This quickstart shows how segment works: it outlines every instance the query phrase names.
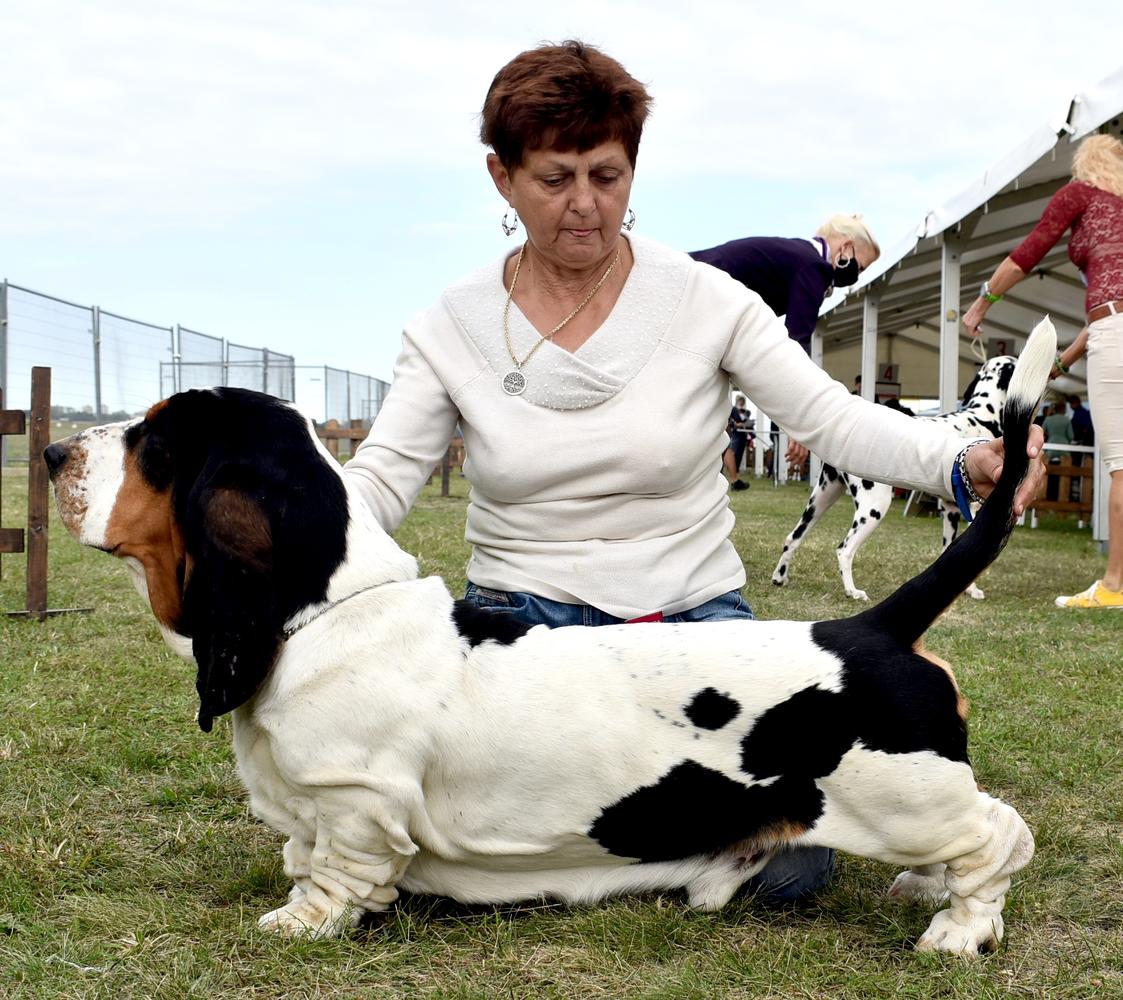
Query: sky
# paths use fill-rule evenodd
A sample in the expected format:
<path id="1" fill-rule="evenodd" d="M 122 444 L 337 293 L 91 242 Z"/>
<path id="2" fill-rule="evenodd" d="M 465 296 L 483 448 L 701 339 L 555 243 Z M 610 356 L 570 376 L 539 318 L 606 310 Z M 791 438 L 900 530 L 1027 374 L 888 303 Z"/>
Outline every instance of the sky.
<path id="1" fill-rule="evenodd" d="M 1123 66 L 1123 4 L 1086 0 L 1075 15 L 1063 5 L 1023 2 L 851 3 L 572 0 L 562 4 L 346 0 L 0 0 L 0 277 L 32 289 L 163 326 L 176 323 L 239 343 L 294 354 L 299 365 L 330 365 L 390 380 L 403 325 L 453 280 L 503 254 L 519 237 L 504 238 L 499 225 L 505 206 L 486 173 L 477 117 L 492 76 L 512 56 L 543 41 L 577 37 L 602 47 L 649 87 L 655 102 L 640 150 L 632 199 L 637 233 L 689 251 L 748 235 L 808 236 L 833 211 L 860 212 L 883 246 L 893 246 L 931 210 L 951 198 L 1040 125 L 1064 118 L 1070 97 Z"/>

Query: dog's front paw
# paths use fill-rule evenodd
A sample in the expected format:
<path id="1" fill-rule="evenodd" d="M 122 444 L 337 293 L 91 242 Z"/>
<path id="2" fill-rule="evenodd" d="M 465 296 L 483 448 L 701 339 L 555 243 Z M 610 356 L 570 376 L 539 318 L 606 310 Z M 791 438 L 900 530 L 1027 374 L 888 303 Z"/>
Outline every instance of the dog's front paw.
<path id="1" fill-rule="evenodd" d="M 973 599 L 980 600 L 985 598 L 985 594 L 979 587 L 972 583 L 966 589 L 965 593 Z"/>
<path id="2" fill-rule="evenodd" d="M 865 601 L 869 600 L 867 592 L 854 588 L 847 588 L 847 595 L 856 600 Z"/>
<path id="3" fill-rule="evenodd" d="M 940 865 L 938 874 L 923 873 L 913 869 L 905 870 L 898 875 L 887 893 L 891 898 L 903 901 L 912 901 L 934 905 L 940 905 L 948 899 L 949 894 L 945 882 L 944 866 Z"/>
<path id="4" fill-rule="evenodd" d="M 785 586 L 789 578 L 785 569 L 782 573 L 779 567 L 773 574 L 771 580 L 772 584 L 778 586 Z"/>
<path id="5" fill-rule="evenodd" d="M 314 938 L 337 936 L 356 924 L 362 915 L 362 910 L 352 907 L 325 909 L 315 905 L 306 898 L 299 898 L 262 916 L 258 921 L 258 928 L 290 937 L 303 936 Z"/>
<path id="6" fill-rule="evenodd" d="M 916 947 L 919 951 L 944 951 L 968 957 L 974 957 L 981 953 L 989 953 L 997 950 L 1004 931 L 1003 921 L 1000 913 L 989 912 L 973 916 L 965 923 L 954 918 L 949 908 L 936 914 L 928 928 L 918 941 Z"/>

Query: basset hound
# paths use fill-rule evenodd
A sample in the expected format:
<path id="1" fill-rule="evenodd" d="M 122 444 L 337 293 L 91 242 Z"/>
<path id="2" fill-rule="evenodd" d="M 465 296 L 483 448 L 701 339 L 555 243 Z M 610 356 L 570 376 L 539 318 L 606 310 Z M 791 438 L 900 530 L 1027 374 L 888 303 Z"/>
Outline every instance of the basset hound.
<path id="1" fill-rule="evenodd" d="M 785 540 L 780 557 L 772 575 L 772 584 L 783 587 L 791 578 L 791 561 L 806 535 L 840 497 L 848 493 L 856 509 L 849 530 L 837 549 L 838 564 L 847 596 L 868 601 L 868 593 L 857 588 L 853 576 L 853 559 L 887 514 L 893 498 L 893 486 L 858 477 L 825 464 L 799 521 Z M 918 418 L 943 424 L 956 434 L 967 439 L 993 439 L 1001 436 L 1000 417 L 1017 359 L 1010 356 L 998 356 L 987 361 L 965 389 L 962 407 L 954 411 Z M 938 505 L 942 521 L 942 547 L 946 548 L 955 538 L 962 518 L 956 506 L 940 499 Z M 967 595 L 981 600 L 985 593 L 972 581 L 966 588 Z"/>
<path id="2" fill-rule="evenodd" d="M 380 528 L 298 411 L 277 399 L 235 388 L 182 392 L 153 407 L 143 419 L 95 428 L 49 446 L 45 455 L 63 522 L 81 542 L 121 557 L 171 645 L 197 664 L 198 724 L 209 732 L 216 717 L 231 713 L 235 757 L 255 814 L 286 837 L 283 866 L 294 883 L 287 902 L 260 918 L 260 926 L 285 933 L 334 934 L 394 902 L 400 889 L 494 904 L 541 898 L 587 903 L 615 894 L 684 888 L 691 906 L 718 909 L 783 845 L 822 845 L 907 867 L 890 890 L 894 896 L 951 902 L 935 916 L 917 947 L 972 955 L 997 946 L 1009 877 L 1031 859 L 1034 839 L 1014 808 L 978 789 L 968 759 L 964 704 L 948 666 L 918 649 L 922 633 L 1001 549 L 1012 527 L 1012 497 L 1024 472 L 1027 431 L 1055 351 L 1051 325 L 1034 333 L 1012 380 L 1004 418 L 1008 471 L 972 527 L 930 567 L 876 607 L 839 621 L 739 621 L 533 629 L 453 600 L 440 578 L 418 579 L 416 563 Z"/>

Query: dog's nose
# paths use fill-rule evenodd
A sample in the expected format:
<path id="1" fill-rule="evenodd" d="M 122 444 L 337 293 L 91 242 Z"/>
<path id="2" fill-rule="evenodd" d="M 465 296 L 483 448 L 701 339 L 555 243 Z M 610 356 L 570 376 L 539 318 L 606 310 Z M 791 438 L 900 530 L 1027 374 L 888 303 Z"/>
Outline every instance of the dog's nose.
<path id="1" fill-rule="evenodd" d="M 61 444 L 57 443 L 53 443 L 46 448 L 43 454 L 44 460 L 48 468 L 49 475 L 53 478 L 55 474 L 64 463 L 68 454 L 67 448 Z"/>

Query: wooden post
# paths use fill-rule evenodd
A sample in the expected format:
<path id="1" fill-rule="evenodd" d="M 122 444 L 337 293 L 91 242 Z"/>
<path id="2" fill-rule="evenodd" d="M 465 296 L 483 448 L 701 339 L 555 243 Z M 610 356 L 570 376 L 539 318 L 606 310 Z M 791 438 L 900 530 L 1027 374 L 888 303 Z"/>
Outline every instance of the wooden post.
<path id="1" fill-rule="evenodd" d="M 0 386 L 0 436 L 9 434 L 13 435 L 25 433 L 25 416 L 22 410 L 7 411 L 3 409 L 4 389 Z M 0 553 L 23 553 L 25 544 L 24 533 L 23 529 L 7 528 L 0 527 Z M 2 498 L 2 478 L 0 478 L 0 498 Z M 0 476 L 2 476 L 2 463 L 0 463 Z"/>
<path id="2" fill-rule="evenodd" d="M 27 557 L 27 609 L 30 617 L 45 620 L 47 609 L 48 527 L 48 476 L 43 454 L 50 442 L 51 369 L 46 367 L 32 367 L 31 425 L 28 429 L 29 447 Z"/>
<path id="3" fill-rule="evenodd" d="M 449 497 L 450 483 L 451 444 L 446 450 L 442 459 L 441 466 L 441 497 Z"/>

